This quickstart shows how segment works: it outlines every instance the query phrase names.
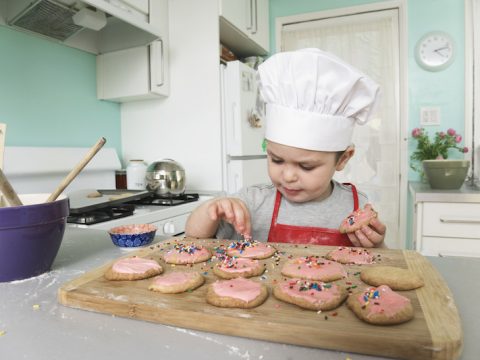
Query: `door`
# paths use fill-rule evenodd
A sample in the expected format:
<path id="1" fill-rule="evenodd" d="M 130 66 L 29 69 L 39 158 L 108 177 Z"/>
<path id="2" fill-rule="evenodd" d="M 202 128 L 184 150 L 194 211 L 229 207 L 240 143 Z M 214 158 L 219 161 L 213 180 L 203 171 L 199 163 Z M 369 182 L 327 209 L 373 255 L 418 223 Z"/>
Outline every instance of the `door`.
<path id="1" fill-rule="evenodd" d="M 283 25 L 281 29 L 281 50 L 286 51 L 309 47 L 315 47 L 332 53 L 350 63 L 374 79 L 381 86 L 381 95 L 376 114 L 367 125 L 355 127 L 353 141 L 357 152 L 344 171 L 337 173 L 334 177 L 341 182 L 352 182 L 362 191 L 366 193 L 378 212 L 381 220 L 387 225 L 386 244 L 390 247 L 404 247 L 404 230 L 401 237 L 402 203 L 400 176 L 402 165 L 401 145 L 400 140 L 403 129 L 400 120 L 400 80 L 399 51 L 400 47 L 399 32 L 398 9 L 385 10 L 338 16 L 339 12 L 334 16 L 329 15 L 322 17 L 322 13 L 315 13 L 316 18 Z M 406 182 L 404 186 L 405 192 L 403 198 L 406 198 Z"/>

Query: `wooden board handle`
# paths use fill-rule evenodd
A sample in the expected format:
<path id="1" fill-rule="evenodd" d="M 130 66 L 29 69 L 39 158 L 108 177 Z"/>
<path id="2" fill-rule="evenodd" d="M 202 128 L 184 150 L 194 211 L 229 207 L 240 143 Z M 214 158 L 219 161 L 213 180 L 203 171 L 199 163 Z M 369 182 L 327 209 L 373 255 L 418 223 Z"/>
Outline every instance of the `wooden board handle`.
<path id="1" fill-rule="evenodd" d="M 102 137 L 97 142 L 89 151 L 86 155 L 76 166 L 65 178 L 62 182 L 49 197 L 46 202 L 51 202 L 56 200 L 57 198 L 63 191 L 74 179 L 103 146 L 106 142 L 106 138 Z"/>
<path id="2" fill-rule="evenodd" d="M 19 206 L 23 205 L 21 201 L 18 196 L 1 169 L 0 170 L 0 190 L 4 195 L 7 200 L 8 203 L 12 206 Z"/>

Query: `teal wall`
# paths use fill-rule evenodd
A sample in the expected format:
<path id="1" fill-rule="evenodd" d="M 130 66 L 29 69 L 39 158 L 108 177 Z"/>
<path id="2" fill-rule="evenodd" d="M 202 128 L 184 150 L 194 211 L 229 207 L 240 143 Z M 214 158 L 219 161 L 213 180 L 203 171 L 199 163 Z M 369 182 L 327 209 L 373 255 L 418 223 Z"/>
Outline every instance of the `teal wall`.
<path id="1" fill-rule="evenodd" d="M 0 123 L 7 123 L 6 146 L 92 147 L 102 135 L 107 139 L 106 147 L 116 148 L 118 154 L 121 155 L 120 116 L 120 105 L 112 102 L 100 101 L 96 99 L 96 62 L 95 55 L 40 38 L 0 26 Z"/>
<path id="2" fill-rule="evenodd" d="M 427 127 L 428 131 L 432 136 L 436 131 L 445 130 L 452 127 L 464 135 L 464 85 L 464 0 L 459 0 L 406 0 L 407 10 L 408 54 L 408 124 L 409 134 L 411 129 L 420 126 L 420 107 L 435 106 L 440 108 L 441 114 L 441 125 Z M 417 65 L 414 55 L 414 49 L 417 41 L 428 31 L 439 30 L 449 33 L 454 39 L 457 51 L 454 63 L 445 70 L 438 72 L 431 72 L 424 70 Z M 275 18 L 291 15 L 373 3 L 378 3 L 383 1 L 361 0 L 298 0 L 294 1 L 286 0 L 270 0 L 270 41 L 272 52 L 275 52 Z M 409 180 L 419 180 L 418 174 L 410 170 Z M 414 141 L 409 141 L 409 155 L 413 150 L 415 146 Z M 452 158 L 461 156 L 460 152 L 452 154 Z"/>

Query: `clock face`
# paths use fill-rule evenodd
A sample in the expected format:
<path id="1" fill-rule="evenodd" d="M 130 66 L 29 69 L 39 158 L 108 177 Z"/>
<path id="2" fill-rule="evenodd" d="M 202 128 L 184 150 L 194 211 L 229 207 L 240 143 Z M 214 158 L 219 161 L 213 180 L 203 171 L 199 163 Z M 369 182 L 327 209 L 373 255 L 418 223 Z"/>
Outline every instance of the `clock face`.
<path id="1" fill-rule="evenodd" d="M 437 71 L 445 68 L 453 62 L 454 48 L 453 40 L 447 34 L 439 32 L 434 32 L 426 35 L 418 41 L 415 51 L 416 59 L 420 66 L 428 70 Z"/>

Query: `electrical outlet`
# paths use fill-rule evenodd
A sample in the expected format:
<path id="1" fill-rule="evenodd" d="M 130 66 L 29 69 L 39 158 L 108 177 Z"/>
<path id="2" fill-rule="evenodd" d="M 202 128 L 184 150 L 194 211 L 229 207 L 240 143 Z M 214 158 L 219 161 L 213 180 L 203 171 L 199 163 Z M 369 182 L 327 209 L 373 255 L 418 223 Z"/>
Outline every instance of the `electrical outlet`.
<path id="1" fill-rule="evenodd" d="M 423 125 L 440 125 L 440 108 L 438 107 L 421 107 L 420 110 L 420 124 Z"/>

